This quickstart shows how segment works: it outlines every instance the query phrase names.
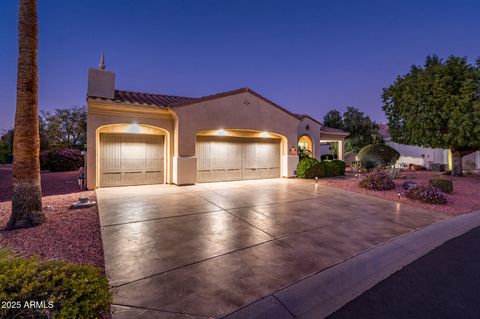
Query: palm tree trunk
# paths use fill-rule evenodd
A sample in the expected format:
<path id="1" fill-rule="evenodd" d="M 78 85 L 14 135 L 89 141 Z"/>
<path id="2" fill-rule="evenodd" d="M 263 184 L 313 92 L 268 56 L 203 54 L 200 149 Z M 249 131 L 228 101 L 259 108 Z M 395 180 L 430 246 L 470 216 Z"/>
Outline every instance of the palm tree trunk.
<path id="1" fill-rule="evenodd" d="M 17 77 L 17 92 L 14 137 L 13 154 L 14 158 L 13 171 L 13 184 L 12 213 L 7 228 L 11 229 L 35 226 L 42 223 L 45 219 L 42 209 L 42 199 L 40 177 L 39 152 L 40 145 L 39 134 L 38 105 L 38 82 L 37 57 L 38 41 L 37 0 L 19 0 L 18 43 L 19 47 Z"/>

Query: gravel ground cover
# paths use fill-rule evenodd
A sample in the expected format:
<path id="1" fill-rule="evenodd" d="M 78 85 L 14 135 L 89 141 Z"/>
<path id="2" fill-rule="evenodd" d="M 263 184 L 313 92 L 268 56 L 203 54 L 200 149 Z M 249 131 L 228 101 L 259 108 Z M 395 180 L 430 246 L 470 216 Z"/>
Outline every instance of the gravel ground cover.
<path id="1" fill-rule="evenodd" d="M 395 184 L 395 188 L 387 191 L 371 191 L 358 186 L 359 181 L 366 174 L 359 174 L 358 180 L 353 173 L 348 173 L 344 178 L 323 179 L 318 182 L 324 184 L 322 185 L 382 198 L 389 200 L 402 202 L 432 210 L 438 211 L 452 215 L 457 215 L 467 213 L 480 208 L 480 175 L 469 175 L 462 177 L 457 177 L 445 176 L 438 172 L 422 171 L 406 171 L 398 173 L 398 178 L 394 180 Z M 445 205 L 438 205 L 424 203 L 406 198 L 403 194 L 402 184 L 406 181 L 413 181 L 420 185 L 428 185 L 428 180 L 432 178 L 442 178 L 453 179 L 453 194 L 446 194 L 449 202 Z M 398 197 L 399 192 L 401 194 L 399 199 Z"/>
<path id="2" fill-rule="evenodd" d="M 84 209 L 69 210 L 70 205 L 78 200 L 79 196 L 84 195 L 95 201 L 95 191 L 80 192 L 77 182 L 78 171 L 56 173 L 42 172 L 43 207 L 46 215 L 47 222 L 37 227 L 10 231 L 0 230 L 0 246 L 6 246 L 21 255 L 26 256 L 36 255 L 43 259 L 61 259 L 83 264 L 87 263 L 104 268 L 104 262 L 97 206 Z M 0 167 L 0 229 L 5 227 L 11 212 L 11 167 Z"/>

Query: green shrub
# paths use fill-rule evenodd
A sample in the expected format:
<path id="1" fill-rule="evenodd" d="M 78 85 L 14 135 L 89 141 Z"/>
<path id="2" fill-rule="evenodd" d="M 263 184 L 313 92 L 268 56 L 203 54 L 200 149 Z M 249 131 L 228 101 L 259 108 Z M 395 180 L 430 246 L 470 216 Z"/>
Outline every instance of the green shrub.
<path id="1" fill-rule="evenodd" d="M 374 158 L 375 158 L 379 161 L 381 165 L 388 166 L 394 165 L 401 155 L 393 148 L 385 144 L 371 144 L 362 148 L 357 155 L 361 162 L 364 157 L 368 156 Z"/>
<path id="2" fill-rule="evenodd" d="M 453 189 L 453 183 L 451 180 L 442 178 L 437 178 L 439 179 L 430 179 L 429 181 L 429 185 L 437 187 L 440 190 L 445 193 L 452 193 Z"/>
<path id="3" fill-rule="evenodd" d="M 323 161 L 322 163 L 324 164 L 325 172 L 325 176 L 328 177 L 338 176 L 342 173 L 341 172 L 339 165 L 335 163 L 332 162 L 334 161 Z"/>
<path id="4" fill-rule="evenodd" d="M 42 170 L 48 170 L 54 172 L 70 171 L 78 169 L 84 165 L 84 157 L 79 150 L 69 149 L 62 150 L 45 151 L 40 154 L 40 164 Z"/>
<path id="5" fill-rule="evenodd" d="M 392 179 L 389 175 L 384 172 L 376 172 L 371 174 L 370 174 L 364 179 L 359 182 L 359 186 L 370 190 L 382 191 L 389 190 L 395 188 L 395 185 Z"/>
<path id="6" fill-rule="evenodd" d="M 363 169 L 367 170 L 367 172 L 370 172 L 381 165 L 381 161 L 376 157 L 371 155 L 366 155 L 362 157 L 362 158 L 359 162 L 360 167 Z"/>
<path id="7" fill-rule="evenodd" d="M 299 163 L 297 167 L 297 176 L 298 178 L 307 179 L 311 179 L 317 177 L 324 177 L 325 175 L 324 167 L 323 163 L 313 158 L 303 158 Z"/>
<path id="8" fill-rule="evenodd" d="M 19 301 L 22 308 L 0 308 L 0 318 L 7 318 L 98 318 L 108 311 L 112 298 L 109 288 L 107 279 L 98 268 L 88 265 L 82 265 L 60 261 L 52 261 L 40 262 L 35 258 L 7 257 L 3 256 L 0 260 L 0 301 Z M 44 302 L 44 307 L 38 308 L 25 308 L 24 304 L 31 301 Z"/>
<path id="9" fill-rule="evenodd" d="M 338 168 L 339 174 L 340 175 L 345 175 L 345 170 L 346 166 L 345 162 L 344 162 L 340 160 L 334 160 L 330 161 L 330 163 Z"/>

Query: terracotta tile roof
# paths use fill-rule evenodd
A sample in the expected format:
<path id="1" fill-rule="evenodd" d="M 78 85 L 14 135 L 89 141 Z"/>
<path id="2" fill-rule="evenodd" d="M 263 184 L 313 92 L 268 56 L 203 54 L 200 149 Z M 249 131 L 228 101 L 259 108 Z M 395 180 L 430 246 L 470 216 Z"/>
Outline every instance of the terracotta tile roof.
<path id="1" fill-rule="evenodd" d="M 333 134 L 349 135 L 350 133 L 339 129 L 327 127 L 322 125 L 321 132 Z"/>
<path id="2" fill-rule="evenodd" d="M 150 105 L 154 105 L 160 107 L 167 107 L 194 99 L 194 98 L 178 96 L 167 95 L 136 92 L 120 90 L 116 90 L 115 93 L 114 102 L 119 103 L 144 104 Z"/>
<path id="3" fill-rule="evenodd" d="M 303 114 L 295 113 L 294 114 L 298 119 L 303 120 L 304 118 L 308 118 L 317 123 L 321 125 L 324 125 L 321 122 L 307 114 Z"/>

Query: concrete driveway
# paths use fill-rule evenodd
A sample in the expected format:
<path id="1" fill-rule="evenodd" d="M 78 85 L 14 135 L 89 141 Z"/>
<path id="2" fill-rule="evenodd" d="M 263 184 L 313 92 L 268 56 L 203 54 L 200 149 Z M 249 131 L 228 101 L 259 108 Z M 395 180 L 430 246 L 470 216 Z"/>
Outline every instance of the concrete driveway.
<path id="1" fill-rule="evenodd" d="M 309 180 L 272 179 L 268 180 L 202 184 L 182 187 L 166 185 L 107 188 L 97 190 L 107 275 L 115 288 L 114 305 L 114 318 L 201 318 L 222 316 L 284 287 L 386 241 L 445 218 L 446 216 L 402 204 L 326 187 Z"/>

